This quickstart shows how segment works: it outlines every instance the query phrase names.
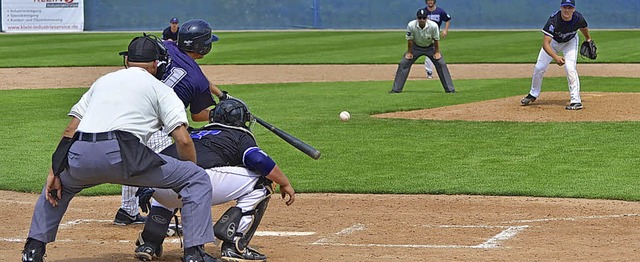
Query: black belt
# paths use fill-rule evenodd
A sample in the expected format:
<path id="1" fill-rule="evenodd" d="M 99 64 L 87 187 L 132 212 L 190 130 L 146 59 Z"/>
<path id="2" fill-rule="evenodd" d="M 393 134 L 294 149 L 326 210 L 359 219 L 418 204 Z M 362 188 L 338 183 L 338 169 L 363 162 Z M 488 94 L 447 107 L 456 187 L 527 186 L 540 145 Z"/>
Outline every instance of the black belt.
<path id="1" fill-rule="evenodd" d="M 116 139 L 116 136 L 114 132 L 108 131 L 110 132 L 93 133 L 89 133 L 79 132 L 78 136 L 78 140 L 80 141 L 93 142 L 103 141 Z"/>

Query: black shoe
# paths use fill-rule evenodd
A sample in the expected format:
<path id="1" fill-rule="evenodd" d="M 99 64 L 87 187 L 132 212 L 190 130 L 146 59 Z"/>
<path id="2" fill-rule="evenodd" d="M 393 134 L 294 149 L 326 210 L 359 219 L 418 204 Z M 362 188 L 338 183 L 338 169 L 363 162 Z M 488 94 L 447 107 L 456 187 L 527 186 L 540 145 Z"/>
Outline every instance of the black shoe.
<path id="1" fill-rule="evenodd" d="M 390 94 L 401 93 L 401 92 L 393 90 L 392 90 L 388 92 Z"/>
<path id="2" fill-rule="evenodd" d="M 565 107 L 566 110 L 579 110 L 583 109 L 583 107 L 582 103 L 571 103 L 570 105 Z"/>
<path id="3" fill-rule="evenodd" d="M 184 253 L 183 262 L 220 262 L 222 261 L 208 254 L 204 251 L 203 246 L 195 246 L 193 247 L 185 248 Z"/>
<path id="4" fill-rule="evenodd" d="M 44 262 L 44 260 L 46 249 L 46 244 L 43 242 L 34 239 L 28 238 L 24 248 L 22 252 L 22 262 Z"/>
<path id="5" fill-rule="evenodd" d="M 444 91 L 447 93 L 456 93 L 456 91 L 454 90 L 450 91 Z"/>
<path id="6" fill-rule="evenodd" d="M 522 106 L 526 106 L 533 102 L 535 102 L 537 98 L 533 96 L 530 94 L 529 94 L 521 100 L 521 104 Z"/>
<path id="7" fill-rule="evenodd" d="M 120 208 L 117 213 L 116 215 L 113 224 L 123 226 L 133 224 L 144 224 L 146 219 L 147 218 L 143 216 L 138 213 L 138 214 L 134 216 L 130 216 L 124 209 Z"/>
<path id="8" fill-rule="evenodd" d="M 267 259 L 266 255 L 260 253 L 256 250 L 250 247 L 245 248 L 244 252 L 239 252 L 233 243 L 229 243 L 225 242 L 222 246 L 221 253 L 221 260 L 225 262 L 230 262 L 253 261 L 266 261 Z"/>
<path id="9" fill-rule="evenodd" d="M 146 242 L 142 239 L 142 235 L 140 233 L 138 240 L 136 240 L 136 246 L 137 246 L 134 252 L 136 254 L 134 254 L 136 258 L 142 261 L 151 261 L 155 258 L 160 258 L 162 254 L 163 250 L 161 244 L 159 247 L 151 244 L 151 243 Z"/>

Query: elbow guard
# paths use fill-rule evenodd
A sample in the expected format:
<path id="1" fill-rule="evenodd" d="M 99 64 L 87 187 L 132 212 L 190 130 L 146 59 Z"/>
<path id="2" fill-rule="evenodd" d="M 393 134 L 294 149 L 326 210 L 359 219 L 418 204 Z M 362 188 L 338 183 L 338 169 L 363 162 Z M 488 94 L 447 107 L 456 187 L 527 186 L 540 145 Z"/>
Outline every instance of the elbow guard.
<path id="1" fill-rule="evenodd" d="M 264 152 L 260 148 L 256 147 L 251 147 L 246 150 L 244 154 L 243 161 L 246 167 L 251 170 L 258 172 L 261 176 L 267 176 L 276 165 L 274 161 Z"/>

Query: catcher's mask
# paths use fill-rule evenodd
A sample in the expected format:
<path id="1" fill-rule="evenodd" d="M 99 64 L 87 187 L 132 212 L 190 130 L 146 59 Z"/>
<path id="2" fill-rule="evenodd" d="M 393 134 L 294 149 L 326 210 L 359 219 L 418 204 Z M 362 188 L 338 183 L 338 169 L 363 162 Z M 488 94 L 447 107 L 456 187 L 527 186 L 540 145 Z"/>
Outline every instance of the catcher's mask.
<path id="1" fill-rule="evenodd" d="M 155 76 L 157 79 L 161 80 L 170 62 L 170 57 L 162 41 L 154 35 L 148 35 L 143 32 L 143 36 L 135 37 L 130 43 L 127 51 L 121 52 L 118 54 L 123 56 L 123 63 L 126 69 L 128 67 L 126 61 L 133 62 L 146 62 L 157 61 L 157 68 Z"/>
<path id="2" fill-rule="evenodd" d="M 252 127 L 255 120 L 245 103 L 240 100 L 236 98 L 229 98 L 221 101 L 210 111 L 209 118 L 210 123 L 217 123 L 230 126 L 241 127 L 246 129 L 251 130 Z"/>

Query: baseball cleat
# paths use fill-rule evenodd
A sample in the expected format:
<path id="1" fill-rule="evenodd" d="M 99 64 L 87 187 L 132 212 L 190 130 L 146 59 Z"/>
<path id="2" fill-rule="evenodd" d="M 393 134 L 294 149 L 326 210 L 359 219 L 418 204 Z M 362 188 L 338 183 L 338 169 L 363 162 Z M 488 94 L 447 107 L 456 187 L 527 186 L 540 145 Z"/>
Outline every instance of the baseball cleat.
<path id="1" fill-rule="evenodd" d="M 433 77 L 433 73 L 431 72 L 427 72 L 427 79 L 432 79 Z"/>
<path id="2" fill-rule="evenodd" d="M 138 213 L 137 215 L 133 216 L 129 215 L 124 209 L 120 208 L 117 213 L 114 220 L 113 224 L 123 226 L 133 224 L 144 224 L 146 219 L 147 218 L 143 216 Z"/>
<path id="3" fill-rule="evenodd" d="M 530 94 L 529 94 L 521 100 L 521 104 L 522 106 L 526 106 L 535 101 L 537 98 L 533 96 Z"/>
<path id="4" fill-rule="evenodd" d="M 160 258 L 163 252 L 162 245 L 158 246 L 160 247 L 155 247 L 155 246 L 149 243 L 147 243 L 142 239 L 142 235 L 140 234 L 138 239 L 137 239 L 135 244 L 137 246 L 134 252 L 135 257 L 140 260 L 143 261 L 151 261 L 154 259 Z"/>
<path id="5" fill-rule="evenodd" d="M 46 249 L 45 243 L 34 239 L 28 238 L 24 248 L 22 252 L 22 262 L 44 262 L 44 260 Z"/>
<path id="6" fill-rule="evenodd" d="M 392 90 L 387 93 L 391 94 L 402 93 L 394 90 Z"/>
<path id="7" fill-rule="evenodd" d="M 572 103 L 564 108 L 567 110 L 579 110 L 583 109 L 583 105 L 580 103 Z"/>
<path id="8" fill-rule="evenodd" d="M 246 262 L 261 261 L 263 262 L 267 260 L 266 255 L 260 253 L 256 250 L 252 248 L 247 246 L 244 251 L 245 252 L 240 252 L 236 249 L 234 244 L 228 243 L 223 243 L 221 250 L 221 260 L 225 262 Z"/>
<path id="9" fill-rule="evenodd" d="M 205 252 L 202 246 L 193 246 L 195 247 L 185 248 L 184 253 L 183 262 L 219 262 L 222 261 L 210 255 Z"/>

